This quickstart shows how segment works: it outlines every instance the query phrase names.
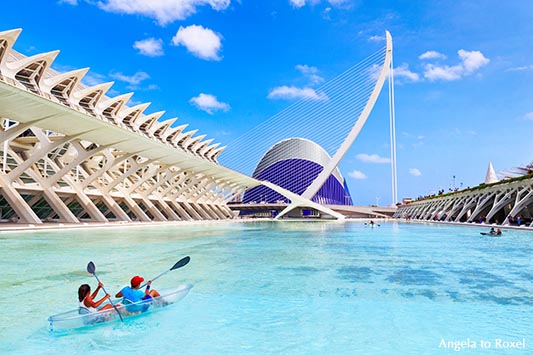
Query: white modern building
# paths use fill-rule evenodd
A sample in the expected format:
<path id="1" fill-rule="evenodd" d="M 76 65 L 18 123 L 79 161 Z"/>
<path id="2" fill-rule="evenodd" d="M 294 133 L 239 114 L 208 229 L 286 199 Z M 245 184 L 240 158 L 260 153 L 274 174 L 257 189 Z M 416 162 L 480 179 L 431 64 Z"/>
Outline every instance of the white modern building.
<path id="1" fill-rule="evenodd" d="M 106 83 L 88 87 L 80 82 L 89 69 L 80 69 L 62 74 L 50 68 L 59 51 L 49 52 L 27 57 L 12 49 L 21 29 L 0 32 L 0 221 L 39 224 L 45 221 L 54 221 L 72 223 L 87 222 L 128 221 L 204 220 L 232 218 L 233 214 L 225 203 L 236 194 L 258 184 L 256 180 L 218 165 L 217 157 L 225 148 L 202 135 L 196 135 L 197 130 L 187 130 L 187 124 L 174 126 L 175 119 L 159 121 L 164 112 L 144 114 L 150 103 L 128 106 L 128 101 L 133 93 L 110 97 L 105 94 L 114 83 Z"/>
<path id="2" fill-rule="evenodd" d="M 511 179 L 486 183 L 478 186 L 447 194 L 435 196 L 407 203 L 399 207 L 393 217 L 417 220 L 474 223 L 487 223 L 505 226 L 514 225 L 533 227 L 533 175 L 526 175 Z M 492 165 L 490 165 L 487 177 L 494 175 Z"/>

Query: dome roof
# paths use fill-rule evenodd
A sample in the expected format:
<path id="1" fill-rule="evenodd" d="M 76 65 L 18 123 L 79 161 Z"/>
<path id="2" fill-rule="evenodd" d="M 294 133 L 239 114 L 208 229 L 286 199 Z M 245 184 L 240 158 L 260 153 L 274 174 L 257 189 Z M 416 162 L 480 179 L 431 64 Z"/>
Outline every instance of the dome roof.
<path id="1" fill-rule="evenodd" d="M 299 195 L 302 195 L 329 162 L 331 158 L 321 146 L 307 139 L 299 138 L 289 138 L 274 144 L 262 157 L 254 170 L 253 177 L 261 181 L 268 181 Z M 347 187 L 340 171 L 336 168 L 311 200 L 321 204 L 332 204 L 351 205 L 352 201 Z M 243 197 L 243 203 L 251 203 L 259 201 L 272 203 L 282 201 L 289 202 L 287 198 L 268 188 L 260 185 L 246 191 Z"/>
<path id="2" fill-rule="evenodd" d="M 255 169 L 252 176 L 256 178 L 266 169 L 279 162 L 284 160 L 295 159 L 307 160 L 318 164 L 323 167 L 327 165 L 331 159 L 328 153 L 319 145 L 311 140 L 300 138 L 290 138 L 281 141 L 273 145 L 263 156 L 260 160 Z M 339 169 L 337 167 L 332 174 L 342 184 L 344 180 Z"/>

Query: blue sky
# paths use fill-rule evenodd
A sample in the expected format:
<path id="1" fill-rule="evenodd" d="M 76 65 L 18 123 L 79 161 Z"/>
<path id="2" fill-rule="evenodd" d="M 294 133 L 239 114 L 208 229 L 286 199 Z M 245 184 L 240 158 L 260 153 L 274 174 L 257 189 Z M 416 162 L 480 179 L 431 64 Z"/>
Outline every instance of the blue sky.
<path id="1" fill-rule="evenodd" d="M 320 81 L 330 79 L 382 47 L 385 29 L 393 34 L 396 75 L 396 99 L 398 178 L 399 197 L 415 197 L 451 187 L 455 179 L 455 187 L 474 186 L 483 181 L 490 160 L 498 173 L 533 160 L 533 48 L 533 2 L 527 0 L 499 1 L 494 0 L 476 1 L 250 0 L 152 0 L 3 0 L 0 18 L 3 30 L 23 28 L 15 49 L 27 55 L 61 49 L 53 68 L 62 71 L 90 67 L 85 84 L 115 81 L 109 96 L 134 91 L 130 104 L 152 102 L 146 113 L 166 110 L 165 119 L 179 117 L 177 124 L 189 123 L 191 127 L 223 144 L 227 144 L 301 97 L 309 94 Z M 387 94 L 384 90 L 370 118 L 340 167 L 356 204 L 390 204 L 389 132 Z"/>

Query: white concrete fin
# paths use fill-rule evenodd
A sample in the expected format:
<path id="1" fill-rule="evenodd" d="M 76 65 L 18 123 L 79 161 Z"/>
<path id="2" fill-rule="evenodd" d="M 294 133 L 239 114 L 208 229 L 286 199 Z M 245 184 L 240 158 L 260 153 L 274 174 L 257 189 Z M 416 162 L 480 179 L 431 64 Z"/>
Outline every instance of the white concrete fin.
<path id="1" fill-rule="evenodd" d="M 158 122 L 156 117 L 150 117 L 150 118 L 142 123 L 142 124 L 137 128 L 148 136 L 151 136 L 151 132 L 150 128 L 155 124 Z"/>
<path id="2" fill-rule="evenodd" d="M 98 108 L 102 111 L 104 111 L 112 105 L 118 102 L 122 102 L 116 110 L 115 112 L 117 113 L 121 110 L 120 109 L 126 102 L 130 100 L 134 93 L 130 92 L 125 94 L 120 95 L 113 98 L 108 98 L 107 100 L 103 101 L 98 104 Z"/>
<path id="3" fill-rule="evenodd" d="M 176 130 L 167 138 L 172 138 L 172 140 L 175 144 L 176 143 L 176 139 L 178 139 L 180 135 L 183 131 L 186 128 L 190 126 L 188 125 L 190 124 L 186 123 L 181 125 L 173 128 Z"/>
<path id="4" fill-rule="evenodd" d="M 12 49 L 14 42 L 15 42 L 22 31 L 22 29 L 18 28 L 20 29 L 16 29 L 4 31 L 0 32 L 0 42 L 5 41 L 3 48 L 0 48 L 0 72 L 5 61 L 7 57 L 6 53 L 7 54 Z"/>
<path id="5" fill-rule="evenodd" d="M 70 97 L 76 86 L 86 74 L 90 68 L 82 68 L 46 78 L 41 81 L 40 85 L 41 89 L 49 94 L 53 88 L 64 81 L 69 80 L 68 88 L 67 97 Z"/>
<path id="6" fill-rule="evenodd" d="M 197 142 L 199 143 L 193 148 L 195 153 L 199 154 L 197 155 L 202 155 L 202 154 L 206 149 L 208 146 L 214 139 L 210 138 L 212 139 L 208 139 L 201 142 Z"/>
<path id="7" fill-rule="evenodd" d="M 96 104 L 102 97 L 111 87 L 114 83 L 115 82 L 109 82 L 105 83 L 99 84 L 80 90 L 74 91 L 72 95 L 72 97 L 76 103 L 78 103 L 84 98 L 96 92 L 99 92 L 99 96 L 97 101 L 93 104 L 97 105 Z"/>
<path id="8" fill-rule="evenodd" d="M 175 130 L 167 137 L 167 141 L 170 140 L 173 145 L 177 144 L 182 133 L 184 129 L 188 127 L 190 125 L 188 124 L 184 124 L 174 128 Z"/>
<path id="9" fill-rule="evenodd" d="M 174 124 L 177 119 L 177 117 L 173 118 L 163 121 L 163 125 L 159 127 L 155 132 L 154 130 L 154 134 L 163 140 L 164 140 L 168 134 L 172 132 L 172 127 L 171 129 L 172 124 Z"/>
<path id="10" fill-rule="evenodd" d="M 26 57 L 19 60 L 14 61 L 5 63 L 5 70 L 2 70 L 3 74 L 4 74 L 14 79 L 17 74 L 21 71 L 25 69 L 29 70 L 33 72 L 32 76 L 37 76 L 33 78 L 38 85 L 41 79 L 44 75 L 45 70 L 50 66 L 60 52 L 59 50 L 58 50 L 48 52 L 35 55 L 30 57 Z M 29 68 L 32 64 L 43 61 L 45 64 L 43 67 Z"/>
<path id="11" fill-rule="evenodd" d="M 204 138 L 206 137 L 205 133 L 204 135 L 200 135 L 192 138 L 187 141 L 187 145 L 186 148 L 190 150 L 192 150 L 192 148 L 195 144 L 199 142 Z"/>
<path id="12" fill-rule="evenodd" d="M 160 134 L 161 139 L 169 143 L 173 143 L 169 139 L 173 134 L 177 132 L 178 128 L 179 127 L 172 127 L 172 125 L 179 119 L 176 117 L 172 119 L 173 121 L 171 125 L 163 132 Z"/>
<path id="13" fill-rule="evenodd" d="M 144 103 L 136 105 L 132 107 L 128 107 L 126 106 L 119 112 L 119 116 L 121 120 L 125 118 L 134 112 L 138 112 L 138 115 L 142 114 L 151 104 L 149 101 L 148 103 Z"/>
<path id="14" fill-rule="evenodd" d="M 160 117 L 164 115 L 166 111 L 161 111 L 146 115 L 142 115 L 138 116 L 134 122 L 132 123 L 135 127 L 139 128 L 140 127 L 145 123 L 150 121 L 150 123 L 151 124 L 147 125 L 147 129 L 151 125 L 153 120 L 157 121 Z"/>
<path id="15" fill-rule="evenodd" d="M 228 146 L 224 146 L 214 150 L 208 157 L 208 159 L 215 161 L 218 157 L 227 147 Z"/>
<path id="16" fill-rule="evenodd" d="M 201 154 L 206 158 L 208 158 L 213 151 L 220 145 L 220 143 L 216 143 L 214 144 L 209 146 L 205 148 L 204 152 Z"/>
<path id="17" fill-rule="evenodd" d="M 184 150 L 187 145 L 188 140 L 196 133 L 198 132 L 198 129 L 194 130 L 192 130 L 182 134 L 177 141 L 179 146 L 181 146 Z"/>
<path id="18" fill-rule="evenodd" d="M 148 130 L 150 135 L 155 137 L 155 133 L 161 128 L 164 129 L 166 125 L 166 122 L 158 121 L 154 121 L 150 126 Z"/>

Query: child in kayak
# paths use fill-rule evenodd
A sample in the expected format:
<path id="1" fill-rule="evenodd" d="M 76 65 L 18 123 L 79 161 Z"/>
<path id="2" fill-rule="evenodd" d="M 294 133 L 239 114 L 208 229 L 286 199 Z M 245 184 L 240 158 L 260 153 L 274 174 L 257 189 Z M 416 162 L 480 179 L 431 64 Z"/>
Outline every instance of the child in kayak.
<path id="1" fill-rule="evenodd" d="M 88 284 L 84 284 L 80 286 L 78 290 L 79 308 L 80 312 L 87 313 L 94 313 L 98 311 L 105 310 L 113 308 L 111 304 L 108 304 L 100 308 L 101 304 L 111 296 L 107 294 L 99 300 L 94 302 L 94 299 L 97 295 L 99 291 L 103 286 L 103 285 L 100 281 L 97 287 L 91 295 L 91 289 Z"/>
<path id="2" fill-rule="evenodd" d="M 145 291 L 141 291 L 140 286 L 145 279 L 139 276 L 135 276 L 131 279 L 130 284 L 132 286 L 126 286 L 117 293 L 115 297 L 123 297 L 124 301 L 123 302 L 126 306 L 126 310 L 129 312 L 144 312 L 149 306 L 149 304 L 133 305 L 128 304 L 132 304 L 151 299 L 151 298 L 160 296 L 159 292 L 155 290 L 150 290 L 151 280 L 148 281 Z"/>

